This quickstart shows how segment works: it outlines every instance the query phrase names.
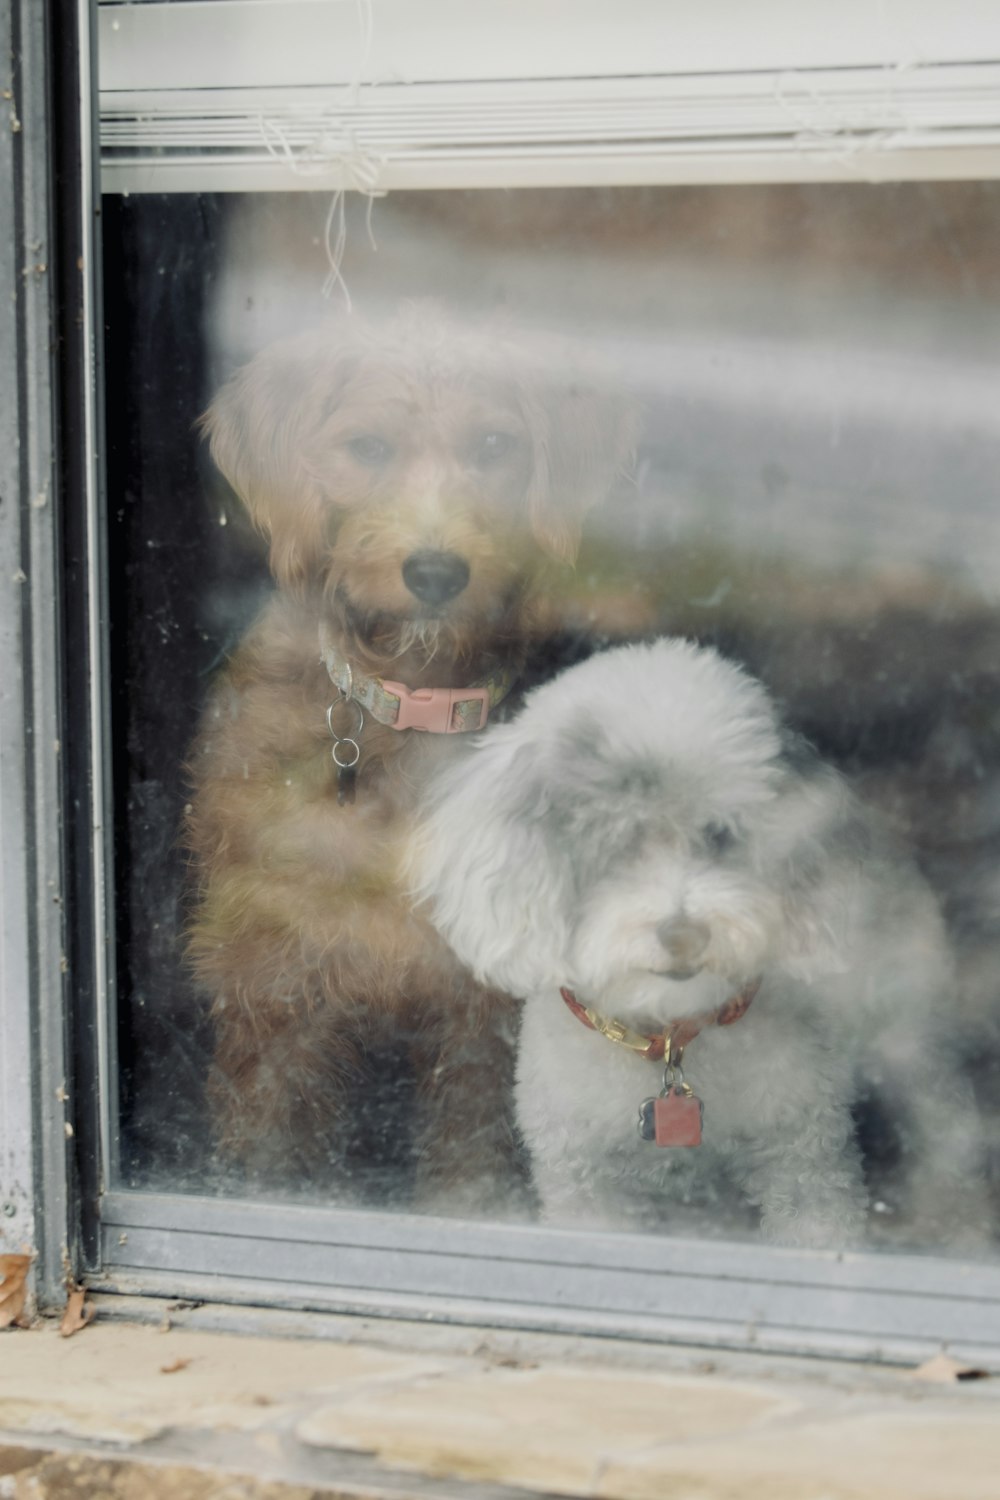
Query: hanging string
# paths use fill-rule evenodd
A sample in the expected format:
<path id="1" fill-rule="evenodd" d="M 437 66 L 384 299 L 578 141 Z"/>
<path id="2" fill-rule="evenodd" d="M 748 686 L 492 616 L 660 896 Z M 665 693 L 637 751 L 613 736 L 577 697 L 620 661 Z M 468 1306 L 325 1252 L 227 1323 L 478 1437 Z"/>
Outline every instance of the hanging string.
<path id="1" fill-rule="evenodd" d="M 357 140 L 350 117 L 359 115 L 363 106 L 363 84 L 368 76 L 374 39 L 373 0 L 355 0 L 359 32 L 359 60 L 347 88 L 347 120 L 321 117 L 315 138 L 296 151 L 280 121 L 259 117 L 260 130 L 267 152 L 300 178 L 327 175 L 338 166 L 343 180 L 332 195 L 324 226 L 323 245 L 328 267 L 321 294 L 329 300 L 339 288 L 347 311 L 353 310 L 350 293 L 342 271 L 348 236 L 346 197 L 350 190 L 366 198 L 365 231 L 372 251 L 378 251 L 372 224 L 374 200 L 386 194 L 378 185 L 384 158 L 366 150 Z"/>

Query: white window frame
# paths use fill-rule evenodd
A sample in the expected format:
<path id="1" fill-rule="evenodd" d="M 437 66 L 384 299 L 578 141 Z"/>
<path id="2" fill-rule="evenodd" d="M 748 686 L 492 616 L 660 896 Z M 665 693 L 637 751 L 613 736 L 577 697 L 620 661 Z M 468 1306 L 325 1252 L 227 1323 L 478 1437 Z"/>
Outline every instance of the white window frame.
<path id="1" fill-rule="evenodd" d="M 204 0 L 200 3 L 100 6 L 102 180 L 106 191 L 368 189 L 846 180 L 996 176 L 1000 168 L 1000 10 L 983 0 L 763 0 L 704 0 L 464 0 Z"/>
<path id="2" fill-rule="evenodd" d="M 49 305 L 41 292 L 18 302 L 17 347 L 0 342 L 6 370 L 34 351 L 13 394 L 1 384 L 4 480 L 21 505 L 0 515 L 2 643 L 23 669 L 4 719 L 0 785 L 4 823 L 3 989 L 0 993 L 0 1102 L 6 1131 L 0 1183 L 28 1242 L 41 1250 L 38 1287 L 52 1301 L 64 1274 L 63 1262 L 108 1292 L 558 1330 L 908 1362 L 944 1347 L 978 1364 L 1000 1364 L 1000 1267 L 921 1256 L 790 1251 L 756 1246 L 563 1231 L 112 1189 L 100 1194 L 98 1252 L 80 1251 L 66 1148 L 73 1113 L 65 1098 L 69 1064 L 64 932 L 62 826 L 66 793 L 53 766 L 62 734 L 59 705 L 58 554 L 52 512 L 39 498 L 55 483 L 50 411 L 59 374 L 49 367 Z M 951 7 L 949 32 L 933 4 L 888 0 L 875 10 L 905 26 L 915 60 L 863 46 L 862 0 L 817 7 L 838 22 L 820 46 L 814 8 L 772 0 L 767 7 L 709 3 L 693 32 L 689 7 L 646 0 L 505 0 L 504 4 L 376 0 L 371 11 L 348 0 L 221 0 L 215 4 L 100 5 L 102 186 L 113 192 L 356 186 L 357 161 L 306 144 L 310 172 L 242 143 L 221 163 L 199 135 L 221 90 L 244 112 L 302 107 L 305 90 L 327 89 L 317 120 L 336 106 L 360 117 L 386 92 L 401 60 L 379 46 L 395 36 L 405 54 L 412 89 L 465 89 L 469 100 L 489 101 L 492 84 L 530 55 L 535 76 L 512 89 L 534 102 L 617 89 L 643 65 L 672 80 L 670 98 L 723 116 L 748 78 L 865 76 L 869 105 L 897 72 L 947 84 L 969 107 L 965 125 L 956 103 L 931 140 L 887 138 L 886 114 L 857 115 L 815 152 L 799 132 L 746 146 L 730 128 L 699 126 L 697 151 L 678 126 L 645 156 L 627 145 L 611 162 L 591 145 L 559 155 L 543 131 L 533 164 L 524 146 L 478 160 L 453 132 L 450 162 L 387 154 L 374 187 L 590 182 L 764 181 L 856 177 L 859 160 L 882 177 L 995 176 L 1000 172 L 1000 104 L 986 120 L 978 85 L 1000 67 L 1000 15 L 977 3 Z M 96 258 L 85 245 L 85 345 L 91 348 L 90 395 L 82 410 L 89 561 L 92 765 L 107 765 L 103 654 L 102 498 L 97 469 L 99 373 L 89 330 L 97 325 Z M 0 0 L 0 18 L 33 39 L 25 61 L 35 113 L 29 158 L 43 175 L 35 182 L 10 174 L 13 234 L 0 270 L 0 292 L 20 284 L 29 237 L 25 206 L 45 216 L 45 28 L 33 0 Z M 296 46 L 290 13 L 353 42 L 332 85 L 309 74 L 317 47 Z M 92 927 L 102 939 L 108 928 L 103 772 L 90 787 L 94 851 Z M 103 1106 L 99 1150 L 105 1165 L 112 1155 L 110 1004 L 105 998 L 96 1055 Z M 196 135 L 163 158 L 148 152 L 197 91 Z M 82 96 L 89 96 L 87 29 L 96 12 L 80 0 Z M 211 53 L 210 28 L 223 25 L 246 40 L 242 50 Z M 358 73 L 358 16 L 375 15 L 374 36 Z M 259 50 L 278 9 L 284 16 L 281 53 Z M 108 976 L 99 939 L 89 982 L 107 996 Z M 471 26 L 495 27 L 489 44 L 460 48 Z M 35 447 L 15 463 L 10 435 L 35 433 Z M 192 72 L 214 55 L 232 66 L 224 78 Z M 561 46 L 569 13 L 578 18 L 573 46 Z M 525 52 L 523 29 L 531 25 L 539 45 Z M 1 1243 L 15 1246 L 15 1236 L 0 1218 Z M 126 150 L 122 128 L 131 118 L 136 130 Z"/>

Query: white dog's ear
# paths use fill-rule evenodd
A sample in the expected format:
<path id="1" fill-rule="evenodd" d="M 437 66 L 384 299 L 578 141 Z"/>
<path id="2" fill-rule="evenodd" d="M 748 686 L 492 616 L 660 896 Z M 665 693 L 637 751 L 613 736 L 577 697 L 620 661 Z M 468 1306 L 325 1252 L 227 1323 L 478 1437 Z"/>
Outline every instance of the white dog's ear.
<path id="1" fill-rule="evenodd" d="M 337 346 L 333 331 L 321 338 L 312 333 L 278 343 L 257 356 L 225 385 L 199 423 L 209 437 L 212 458 L 246 507 L 256 528 L 269 539 L 271 567 L 277 581 L 287 588 L 304 583 L 322 550 L 329 519 L 329 508 L 316 475 L 303 463 L 310 436 L 323 424 L 354 364 L 350 349 Z"/>
<path id="2" fill-rule="evenodd" d="M 809 982 L 845 971 L 847 955 L 853 950 L 859 915 L 857 903 L 862 885 L 861 870 L 869 844 L 868 825 L 847 785 L 836 771 L 823 763 L 805 742 L 790 741 L 781 760 L 786 774 L 779 797 L 766 813 L 766 851 L 775 886 L 782 892 L 786 961 L 790 972 Z"/>
<path id="3" fill-rule="evenodd" d="M 444 938 L 480 980 L 522 997 L 548 983 L 564 981 L 573 888 L 572 874 L 550 814 L 546 774 L 540 770 L 537 753 L 524 742 L 516 724 L 494 728 L 460 766 L 451 766 L 432 789 L 425 816 L 420 821 L 410 854 L 410 875 L 416 898 L 426 903 L 429 915 Z"/>
<path id="4" fill-rule="evenodd" d="M 559 562 L 574 563 L 580 544 L 583 521 L 588 511 L 607 496 L 633 465 L 640 421 L 635 405 L 622 396 L 573 379 L 568 369 L 564 372 L 565 384 L 560 384 L 556 376 L 533 392 L 522 394 L 522 411 L 532 439 L 533 467 L 527 498 L 529 524 L 539 545 Z"/>

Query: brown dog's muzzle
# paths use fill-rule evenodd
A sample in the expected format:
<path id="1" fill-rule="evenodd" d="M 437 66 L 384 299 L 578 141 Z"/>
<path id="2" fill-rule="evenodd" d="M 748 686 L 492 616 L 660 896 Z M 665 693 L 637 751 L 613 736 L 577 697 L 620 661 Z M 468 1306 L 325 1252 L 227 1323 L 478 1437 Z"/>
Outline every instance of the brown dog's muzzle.
<path id="1" fill-rule="evenodd" d="M 457 553 L 427 549 L 413 553 L 403 561 L 401 572 L 406 587 L 421 603 L 434 606 L 443 605 L 459 595 L 467 586 L 470 576 L 469 564 Z"/>

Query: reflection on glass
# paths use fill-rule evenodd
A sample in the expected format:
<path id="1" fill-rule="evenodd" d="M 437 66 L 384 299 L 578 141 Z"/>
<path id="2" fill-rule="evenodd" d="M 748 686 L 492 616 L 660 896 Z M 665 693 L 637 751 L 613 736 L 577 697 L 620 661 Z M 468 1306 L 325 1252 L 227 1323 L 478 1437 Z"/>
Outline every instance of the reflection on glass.
<path id="1" fill-rule="evenodd" d="M 394 194 L 374 205 L 372 249 L 362 202 L 350 206 L 342 288 L 326 301 L 323 195 L 136 198 L 106 203 L 112 666 L 117 791 L 122 1181 L 144 1185 L 619 1227 L 989 1252 L 996 1216 L 1000 1026 L 997 878 L 997 419 L 992 364 L 1000 312 L 993 246 L 1000 193 L 987 184 Z M 645 1038 L 683 1028 L 686 1070 L 705 1107 L 701 1146 L 644 1143 L 632 1115 L 662 1089 L 663 1060 L 642 1062 L 600 1032 L 617 1022 Z M 594 651 L 656 636 L 688 637 L 752 673 L 760 688 L 722 673 L 718 703 L 657 656 L 641 682 Z M 448 856 L 432 880 L 453 884 L 451 918 L 411 901 L 413 835 L 432 807 L 446 808 Z M 550 702 L 573 704 L 572 715 L 487 786 L 482 768 Z M 745 779 L 713 746 L 735 743 L 748 702 L 768 749 Z M 596 1124 L 626 1073 L 627 1129 Z M 754 989 L 736 1024 L 716 1014 Z M 678 1130 L 653 1103 L 647 1130 Z"/>

